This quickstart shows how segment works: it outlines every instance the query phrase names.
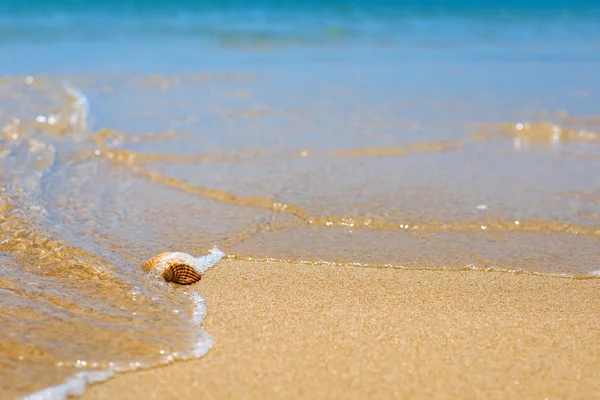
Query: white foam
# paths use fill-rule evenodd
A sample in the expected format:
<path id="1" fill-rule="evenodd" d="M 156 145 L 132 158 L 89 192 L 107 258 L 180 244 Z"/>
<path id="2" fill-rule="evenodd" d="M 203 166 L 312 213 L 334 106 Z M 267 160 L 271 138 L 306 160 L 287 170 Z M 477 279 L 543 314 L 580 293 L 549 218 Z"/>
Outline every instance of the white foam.
<path id="1" fill-rule="evenodd" d="M 61 400 L 66 399 L 70 396 L 81 396 L 88 385 L 107 380 L 116 374 L 112 371 L 87 371 L 78 373 L 66 381 L 58 385 L 50 387 L 28 395 L 22 398 L 22 400 Z"/>
<path id="2" fill-rule="evenodd" d="M 199 264 L 195 267 L 201 275 L 207 270 L 215 265 L 225 254 L 224 252 L 216 248 L 210 249 L 210 254 L 205 256 L 199 257 L 196 259 Z"/>
<path id="3" fill-rule="evenodd" d="M 597 276 L 600 277 L 600 270 L 593 270 L 595 271 L 591 271 L 589 274 L 593 276 Z"/>
<path id="4" fill-rule="evenodd" d="M 224 257 L 225 253 L 217 248 L 210 249 L 210 254 L 202 257 L 197 258 L 198 265 L 196 267 L 199 273 L 203 274 L 206 271 L 213 266 Z M 193 321 L 199 328 L 206 315 L 207 309 L 205 300 L 199 293 L 195 292 L 192 294 L 194 305 L 194 310 L 192 318 Z M 200 329 L 199 337 L 192 353 L 195 357 L 199 358 L 206 354 L 213 344 L 213 339 L 205 330 Z"/>
<path id="5" fill-rule="evenodd" d="M 129 368 L 116 368 L 116 371 L 111 370 L 103 371 L 89 371 L 77 373 L 77 374 L 61 384 L 47 388 L 23 397 L 22 400 L 61 400 L 66 399 L 70 396 L 78 396 L 82 395 L 88 385 L 107 380 L 116 374 L 115 372 L 138 369 L 142 364 L 137 363 L 132 363 Z M 197 262 L 196 268 L 198 272 L 203 273 L 222 259 L 225 253 L 217 248 L 212 248 L 209 255 L 196 258 Z M 205 355 L 212 346 L 213 342 L 212 336 L 202 329 L 199 329 L 199 336 L 191 353 L 194 358 L 199 358 Z M 200 328 L 207 312 L 206 301 L 199 293 L 195 292 L 192 295 L 194 306 L 192 317 L 192 322 Z M 165 364 L 174 361 L 176 358 L 170 355 L 162 362 Z M 179 357 L 185 359 L 188 357 Z"/>
<path id="6" fill-rule="evenodd" d="M 224 257 L 225 253 L 217 248 L 210 249 L 210 254 L 196 259 L 198 264 L 196 267 L 199 273 L 203 274 L 206 271 L 213 266 Z M 194 309 L 192 317 L 193 323 L 198 325 L 199 329 L 206 315 L 207 309 L 205 300 L 199 293 L 195 292 L 192 295 L 194 305 Z M 196 358 L 203 357 L 212 346 L 213 342 L 212 337 L 204 330 L 200 329 L 199 332 L 199 337 L 192 353 Z"/>
<path id="7" fill-rule="evenodd" d="M 205 331 L 201 329 L 199 331 L 199 336 L 195 346 L 192 352 L 193 356 L 197 358 L 204 356 L 212 346 L 213 342 L 212 336 Z M 207 309 L 205 299 L 197 293 L 193 293 L 194 305 L 194 310 L 192 318 L 194 323 L 200 327 L 203 320 L 206 315 Z"/>
<path id="8" fill-rule="evenodd" d="M 86 131 L 88 127 L 88 122 L 90 103 L 88 99 L 82 91 L 72 86 L 67 82 L 63 82 L 64 89 L 68 95 L 72 100 L 70 104 L 73 110 L 70 116 L 70 122 L 73 127 L 83 131 Z"/>

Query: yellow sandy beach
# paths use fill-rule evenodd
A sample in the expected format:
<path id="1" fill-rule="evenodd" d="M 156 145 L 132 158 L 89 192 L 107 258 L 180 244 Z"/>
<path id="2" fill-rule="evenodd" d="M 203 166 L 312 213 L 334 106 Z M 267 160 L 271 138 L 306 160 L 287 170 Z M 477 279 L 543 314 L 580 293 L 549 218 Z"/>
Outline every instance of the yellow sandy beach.
<path id="1" fill-rule="evenodd" d="M 207 300 L 208 314 L 202 326 L 214 337 L 214 346 L 204 358 L 149 370 L 119 375 L 86 391 L 84 399 L 106 398 L 265 399 L 315 398 L 530 399 L 590 399 L 600 397 L 600 278 L 579 279 L 506 272 L 405 270 L 259 261 L 243 261 L 228 259 L 208 272 L 196 287 Z"/>

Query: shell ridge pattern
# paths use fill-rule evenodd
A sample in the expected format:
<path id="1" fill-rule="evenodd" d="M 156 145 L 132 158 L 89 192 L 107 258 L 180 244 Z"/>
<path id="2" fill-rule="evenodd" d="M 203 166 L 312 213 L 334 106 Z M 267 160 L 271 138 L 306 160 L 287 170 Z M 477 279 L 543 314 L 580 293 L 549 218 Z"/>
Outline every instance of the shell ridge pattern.
<path id="1" fill-rule="evenodd" d="M 180 252 L 169 252 L 160 254 L 154 257 L 144 264 L 142 268 L 156 276 L 161 275 L 165 281 L 183 285 L 189 285 L 195 283 L 201 279 L 201 275 L 215 264 L 226 254 L 220 250 L 215 248 L 210 250 L 210 254 L 196 258 L 186 253 Z"/>

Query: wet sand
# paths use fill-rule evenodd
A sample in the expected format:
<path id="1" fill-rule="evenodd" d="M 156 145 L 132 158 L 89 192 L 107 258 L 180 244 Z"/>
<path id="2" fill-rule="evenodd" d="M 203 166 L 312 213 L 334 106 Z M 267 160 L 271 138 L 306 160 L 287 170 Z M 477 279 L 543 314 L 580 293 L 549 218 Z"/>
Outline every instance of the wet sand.
<path id="1" fill-rule="evenodd" d="M 600 397 L 600 317 L 600 278 L 579 279 L 507 272 L 405 270 L 334 265 L 228 260 L 207 272 L 196 288 L 207 300 L 208 314 L 202 326 L 214 337 L 214 346 L 204 358 L 149 370 L 120 375 L 107 382 L 92 386 L 84 395 L 84 399 L 109 398 L 175 398 L 198 399 L 242 398 L 249 399 L 282 398 L 453 398 L 587 399 Z"/>
<path id="2" fill-rule="evenodd" d="M 431 389 L 461 397 L 457 382 L 468 382 L 468 387 L 486 387 L 476 377 L 494 377 L 502 390 L 519 390 L 534 367 L 542 371 L 539 380 L 555 385 L 566 372 L 565 351 L 558 344 L 575 317 L 563 317 L 555 327 L 552 317 L 519 311 L 518 306 L 575 312 L 564 305 L 487 289 L 508 269 L 585 276 L 598 270 L 600 175 L 596 174 L 600 152 L 600 118 L 571 88 L 584 87 L 591 93 L 600 93 L 597 79 L 573 79 L 598 62 L 569 64 L 568 73 L 543 63 L 495 66 L 496 72 L 467 60 L 451 75 L 442 63 L 432 72 L 434 91 L 422 93 L 422 85 L 405 79 L 421 73 L 418 61 L 405 71 L 370 59 L 357 80 L 354 66 L 363 64 L 361 52 L 343 62 L 310 64 L 314 70 L 288 69 L 266 72 L 262 66 L 249 67 L 243 80 L 226 74 L 14 77 L 0 78 L 0 292 L 0 324 L 9 335 L 0 340 L 0 397 L 16 398 L 57 385 L 80 372 L 142 369 L 202 355 L 210 343 L 200 325 L 214 335 L 216 343 L 206 359 L 161 370 L 169 383 L 161 390 L 185 390 L 190 375 L 208 377 L 187 396 L 194 397 L 201 388 L 218 397 L 292 397 L 294 389 L 326 397 L 350 391 L 381 390 L 381 396 L 413 390 L 425 397 Z M 195 287 L 179 290 L 140 268 L 148 259 L 166 250 L 201 255 L 214 246 L 236 256 Z M 597 292 L 584 293 L 591 281 L 522 274 L 507 281 L 535 294 L 552 285 L 566 285 L 580 306 Z M 149 373 L 127 375 L 99 388 L 138 378 L 142 384 L 120 392 L 144 399 Z M 402 266 L 419 271 L 345 268 L 302 260 Z M 240 271 L 254 279 L 253 270 L 264 270 L 246 289 L 246 300 L 236 309 Z M 251 265 L 241 257 L 297 260 L 296 264 Z M 554 82 L 552 97 L 543 96 L 545 88 L 527 80 L 542 70 L 545 82 Z M 526 351 L 534 352 L 533 364 L 510 368 Z M 479 290 L 453 282 L 458 278 L 478 282 Z M 577 362 L 580 378 L 595 369 Z M 184 371 L 181 383 L 163 371 Z M 211 320 L 203 324 L 205 294 Z M 472 81 L 483 69 L 490 82 Z M 410 279 L 421 279 L 430 286 L 417 287 Z M 587 351 L 577 336 L 575 351 Z M 594 320 L 589 306 L 581 319 Z M 537 343 L 514 345 L 516 338 Z M 473 314 L 465 304 L 485 310 Z M 478 87 L 477 97 L 463 89 Z M 301 278 L 295 275 L 307 270 L 313 275 Z M 466 270 L 498 270 L 492 274 Z M 256 388 L 246 381 L 257 378 Z"/>

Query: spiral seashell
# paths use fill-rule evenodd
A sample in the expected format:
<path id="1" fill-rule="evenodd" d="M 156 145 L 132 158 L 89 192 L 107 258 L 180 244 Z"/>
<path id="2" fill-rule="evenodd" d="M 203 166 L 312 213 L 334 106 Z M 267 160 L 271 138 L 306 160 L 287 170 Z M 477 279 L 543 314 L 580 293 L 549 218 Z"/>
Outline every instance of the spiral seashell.
<path id="1" fill-rule="evenodd" d="M 217 249 L 212 249 L 209 255 L 197 258 L 182 252 L 169 252 L 160 254 L 147 261 L 142 267 L 143 270 L 163 277 L 166 282 L 171 282 L 182 285 L 190 285 L 197 282 L 201 279 L 201 274 L 218 262 L 224 256 L 223 252 Z"/>

